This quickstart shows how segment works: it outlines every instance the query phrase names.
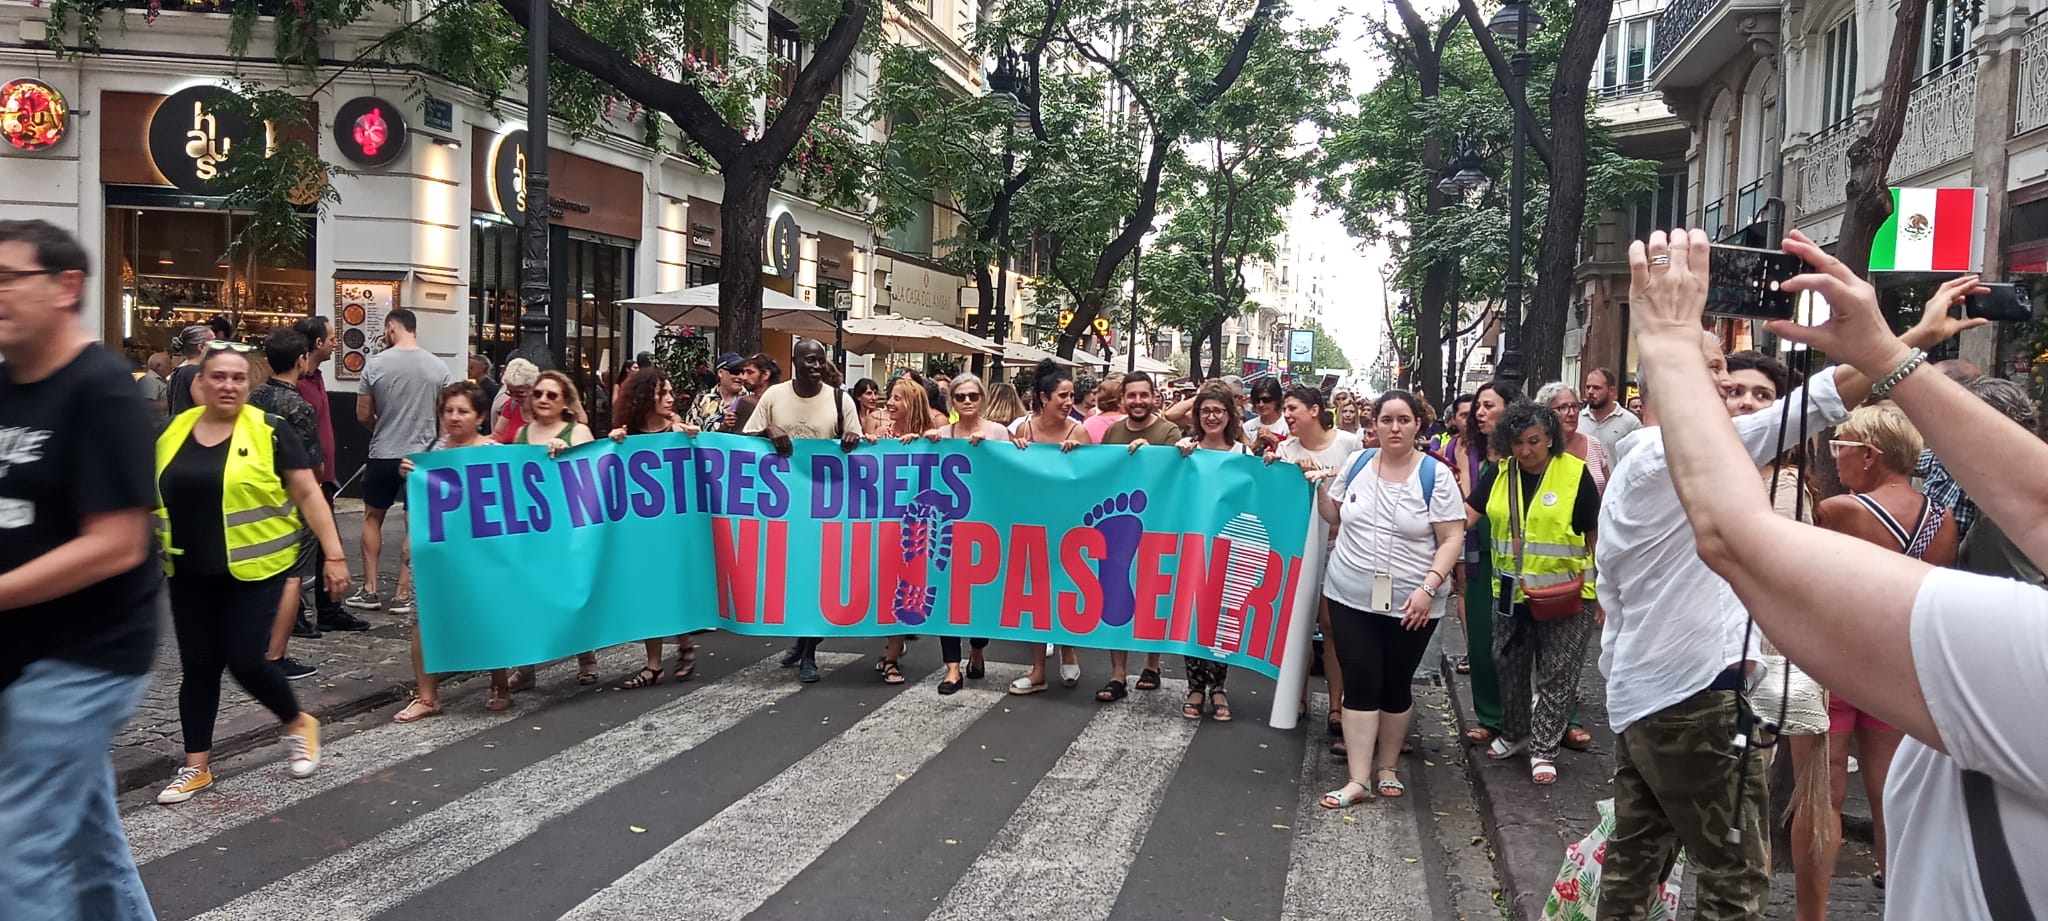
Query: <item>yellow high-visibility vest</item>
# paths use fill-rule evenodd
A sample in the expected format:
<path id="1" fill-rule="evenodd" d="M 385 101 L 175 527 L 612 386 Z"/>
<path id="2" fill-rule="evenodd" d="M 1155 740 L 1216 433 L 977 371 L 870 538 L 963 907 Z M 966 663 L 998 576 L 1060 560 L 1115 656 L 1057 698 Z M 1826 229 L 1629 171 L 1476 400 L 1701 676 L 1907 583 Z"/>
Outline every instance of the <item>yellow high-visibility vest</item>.
<path id="1" fill-rule="evenodd" d="M 1514 602 L 1526 601 L 1525 586 L 1539 588 L 1566 583 L 1584 573 L 1583 598 L 1596 598 L 1593 560 L 1583 536 L 1572 529 L 1573 510 L 1586 467 L 1585 462 L 1567 452 L 1552 459 L 1539 483 L 1535 496 L 1521 496 L 1526 505 L 1522 520 L 1524 534 L 1522 578 L 1516 587 Z M 1513 460 L 1503 460 L 1486 504 L 1495 573 L 1504 578 L 1517 573 L 1510 504 L 1510 478 L 1522 475 Z"/>
<path id="2" fill-rule="evenodd" d="M 232 432 L 224 472 L 222 511 L 229 573 L 240 581 L 259 581 L 284 573 L 296 564 L 304 524 L 274 465 L 274 440 L 280 421 L 253 406 L 244 406 Z M 188 439 L 205 408 L 196 406 L 174 417 L 156 443 L 156 480 L 160 483 L 165 469 Z M 175 544 L 160 489 L 154 519 L 166 575 L 174 574 L 174 558 L 183 552 Z"/>

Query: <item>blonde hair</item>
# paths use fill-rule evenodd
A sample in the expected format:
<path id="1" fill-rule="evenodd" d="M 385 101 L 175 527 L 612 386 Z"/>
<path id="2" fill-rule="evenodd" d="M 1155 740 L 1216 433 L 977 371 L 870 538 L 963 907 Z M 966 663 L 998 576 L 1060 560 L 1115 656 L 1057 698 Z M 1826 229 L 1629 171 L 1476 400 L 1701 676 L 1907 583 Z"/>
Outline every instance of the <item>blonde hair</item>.
<path id="1" fill-rule="evenodd" d="M 564 396 L 563 419 L 573 424 L 583 420 L 583 411 L 579 392 L 572 379 L 562 371 L 548 370 L 539 373 L 534 383 L 536 387 L 540 381 L 550 381 L 556 383 L 562 390 Z"/>
<path id="2" fill-rule="evenodd" d="M 1093 401 L 1097 410 L 1103 412 L 1119 410 L 1124 376 L 1120 373 L 1109 373 L 1098 385 L 1093 396 Z"/>
<path id="3" fill-rule="evenodd" d="M 1006 426 L 1029 413 L 1017 389 L 1008 382 L 998 382 L 988 387 L 984 406 L 981 412 L 981 418 Z"/>
<path id="4" fill-rule="evenodd" d="M 1837 429 L 1838 437 L 1843 440 L 1860 441 L 1880 451 L 1879 464 L 1894 473 L 1910 476 L 1914 473 L 1924 445 L 1923 438 L 1904 413 L 1895 404 L 1883 403 L 1856 408 Z"/>
<path id="5" fill-rule="evenodd" d="M 904 405 L 904 420 L 892 419 L 898 435 L 921 434 L 931 430 L 930 420 L 932 412 L 925 386 L 908 374 L 897 380 L 892 389 L 892 394 L 900 398 Z"/>

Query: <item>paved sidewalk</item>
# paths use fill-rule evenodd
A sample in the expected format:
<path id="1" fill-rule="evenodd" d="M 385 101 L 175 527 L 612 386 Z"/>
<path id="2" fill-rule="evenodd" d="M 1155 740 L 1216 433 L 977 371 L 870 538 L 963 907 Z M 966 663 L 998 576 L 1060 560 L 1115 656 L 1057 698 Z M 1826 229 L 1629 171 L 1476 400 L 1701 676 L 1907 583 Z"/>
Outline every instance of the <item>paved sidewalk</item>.
<path id="1" fill-rule="evenodd" d="M 1587 752 L 1564 750 L 1558 760 L 1559 780 L 1547 788 L 1529 782 L 1526 758 L 1497 762 L 1476 755 L 1466 759 L 1484 830 L 1494 844 L 1505 915 L 1511 921 L 1537 921 L 1563 859 L 1565 848 L 1593 829 L 1596 802 L 1612 796 L 1614 738 L 1609 729 L 1596 635 L 1590 645 L 1580 688 L 1580 718 L 1595 740 Z M 1852 775 L 1845 811 L 1845 842 L 1828 904 L 1830 921 L 1876 921 L 1882 917 L 1882 893 L 1869 882 L 1874 867 L 1868 804 L 1862 793 L 1860 776 Z M 1777 853 L 1771 904 L 1764 917 L 1770 921 L 1790 921 L 1794 916 L 1794 882 L 1787 854 Z M 1456 675 L 1447 660 L 1440 664 L 1457 717 L 1459 735 L 1474 725 L 1469 677 Z M 1463 647 L 1463 637 L 1452 617 L 1440 627 L 1446 646 Z M 1682 886 L 1684 916 L 1690 916 L 1695 880 L 1689 874 Z"/>
<path id="2" fill-rule="evenodd" d="M 410 655 L 411 617 L 354 611 L 374 626 L 367 632 L 328 633 L 317 639 L 291 638 L 287 653 L 319 668 L 319 674 L 291 684 L 303 709 L 326 722 L 401 701 L 411 693 L 413 677 Z M 166 606 L 152 680 L 139 710 L 115 741 L 112 752 L 118 787 L 123 792 L 166 781 L 183 762 L 183 746 L 177 701 L 180 678 L 178 653 Z M 280 731 L 276 718 L 244 693 L 230 676 L 224 676 L 220 711 L 216 722 L 214 756 L 216 760 L 277 742 Z M 355 579 L 363 578 L 360 556 L 361 502 L 345 499 L 338 503 L 337 520 Z M 399 529 L 387 521 L 380 570 L 381 590 L 387 598 L 396 580 Z"/>

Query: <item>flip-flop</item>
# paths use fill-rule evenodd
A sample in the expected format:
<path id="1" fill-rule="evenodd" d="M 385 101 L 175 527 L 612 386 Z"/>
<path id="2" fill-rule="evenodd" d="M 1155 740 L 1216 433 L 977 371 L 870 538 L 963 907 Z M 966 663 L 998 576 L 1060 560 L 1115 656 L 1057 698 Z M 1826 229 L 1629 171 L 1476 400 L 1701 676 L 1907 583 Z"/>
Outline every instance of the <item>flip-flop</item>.
<path id="1" fill-rule="evenodd" d="M 1048 690 L 1049 685 L 1045 683 L 1032 683 L 1028 677 L 1022 677 L 1017 679 L 1009 685 L 1008 693 L 1020 696 L 1039 693 Z"/>
<path id="2" fill-rule="evenodd" d="M 1322 808 L 1330 810 L 1349 808 L 1363 802 L 1372 796 L 1371 785 L 1354 779 L 1349 781 L 1345 786 L 1325 793 L 1318 802 Z M 1354 797 L 1346 792 L 1351 785 L 1361 786 L 1361 793 Z"/>

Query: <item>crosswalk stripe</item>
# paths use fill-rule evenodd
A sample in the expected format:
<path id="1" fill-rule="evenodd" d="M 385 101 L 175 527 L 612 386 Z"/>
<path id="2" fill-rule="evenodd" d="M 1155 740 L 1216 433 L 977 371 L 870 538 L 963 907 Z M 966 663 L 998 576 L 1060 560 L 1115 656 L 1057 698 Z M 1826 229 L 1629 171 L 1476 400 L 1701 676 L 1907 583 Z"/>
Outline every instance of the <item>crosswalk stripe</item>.
<path id="1" fill-rule="evenodd" d="M 613 788 L 668 761 L 769 707 L 792 692 L 787 672 L 781 671 L 771 657 L 511 774 L 427 814 L 200 916 L 203 921 L 232 921 L 260 917 L 317 917 L 331 921 L 371 918 L 489 858 L 493 854 Z M 862 658 L 851 653 L 820 653 L 820 668 L 833 671 Z M 645 731 L 649 724 L 661 724 L 662 732 Z"/>
<path id="2" fill-rule="evenodd" d="M 827 851 L 919 769 L 1007 695 L 998 689 L 1027 673 L 1020 666 L 990 666 L 990 684 L 942 698 L 933 691 L 939 673 L 900 694 L 562 916 L 565 921 L 592 921 L 660 915 L 675 908 L 674 894 L 664 889 L 686 880 L 692 921 L 738 921 L 753 912 Z M 737 862 L 748 866 L 745 873 L 732 872 Z"/>
<path id="3" fill-rule="evenodd" d="M 469 681 L 445 702 L 451 716 L 404 727 L 383 727 L 323 746 L 321 771 L 308 779 L 292 779 L 280 765 L 217 778 L 215 785 L 192 802 L 174 808 L 146 808 L 127 813 L 122 819 L 137 864 L 147 863 L 273 815 L 294 804 L 460 742 L 475 735 L 550 707 L 589 689 L 573 684 L 574 660 L 539 669 L 535 689 L 513 696 L 514 707 L 496 714 L 481 710 L 481 683 Z M 600 653 L 600 671 L 608 675 L 644 661 L 644 651 L 638 645 L 613 647 Z"/>
<path id="4" fill-rule="evenodd" d="M 1344 761 L 1330 756 L 1327 745 L 1312 739 L 1302 760 L 1302 793 L 1280 921 L 1403 921 L 1431 916 L 1425 869 L 1420 859 L 1421 849 L 1416 805 L 1407 798 L 1391 801 L 1372 799 L 1345 810 L 1325 810 L 1319 804 L 1323 793 L 1343 786 L 1349 771 Z M 1322 727 L 1329 714 L 1327 694 L 1312 694 L 1306 726 Z"/>
<path id="5" fill-rule="evenodd" d="M 1058 918 L 1064 921 L 1101 921 L 1108 916 L 1165 789 L 1195 735 L 1195 724 L 1179 716 L 1179 696 L 1162 689 L 1103 706 L 931 915 L 931 921 L 981 921 L 989 916 L 990 906 L 1002 906 L 1003 915 L 1016 918 Z"/>

